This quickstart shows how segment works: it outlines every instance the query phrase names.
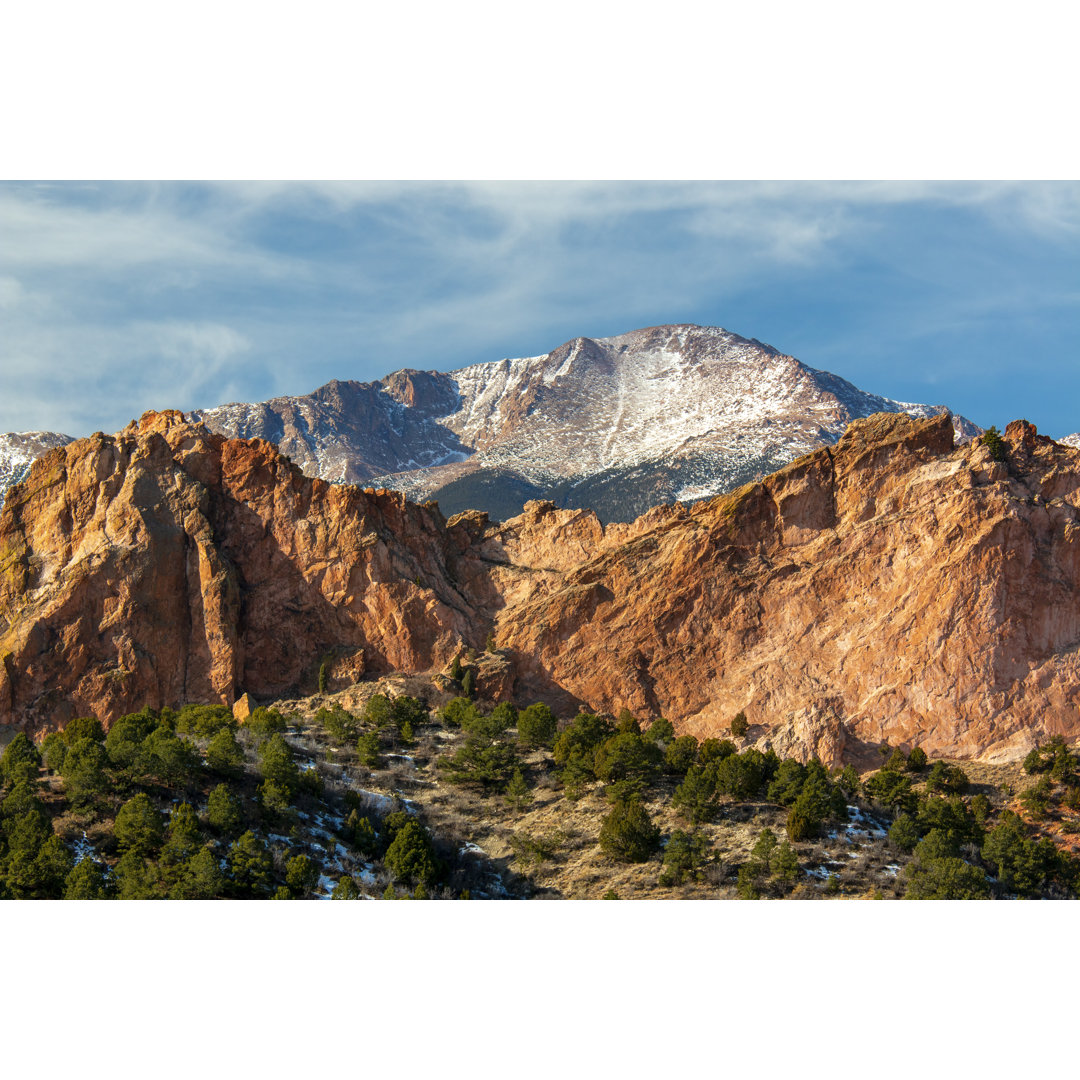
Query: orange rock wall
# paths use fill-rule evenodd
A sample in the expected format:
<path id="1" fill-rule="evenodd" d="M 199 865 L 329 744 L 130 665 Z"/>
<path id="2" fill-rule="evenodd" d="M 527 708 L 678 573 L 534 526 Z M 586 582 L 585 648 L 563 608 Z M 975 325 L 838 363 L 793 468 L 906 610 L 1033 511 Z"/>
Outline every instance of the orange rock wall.
<path id="1" fill-rule="evenodd" d="M 49 452 L 8 496 L 0 520 L 0 724 L 38 731 L 90 712 L 107 721 L 131 709 L 197 700 L 232 702 L 245 691 L 262 700 L 313 685 L 322 659 L 354 673 L 440 669 L 463 647 L 482 649 L 492 633 L 501 655 L 485 678 L 529 701 L 543 694 L 564 705 L 669 717 L 682 732 L 722 735 L 735 712 L 745 709 L 758 742 L 831 762 L 868 756 L 882 739 L 958 756 L 1013 758 L 1050 733 L 1080 734 L 1080 452 L 1055 444 L 1021 421 L 1008 427 L 1009 464 L 994 463 L 983 445 L 954 446 L 951 421 L 882 414 L 852 424 L 840 442 L 732 494 L 694 505 L 659 507 L 632 524 L 601 526 L 593 514 L 533 502 L 520 517 L 499 524 L 473 512 L 445 521 L 435 505 L 415 506 L 394 493 L 331 485 L 305 477 L 267 442 L 223 439 L 173 413 L 150 414 L 115 437 L 95 436 Z"/>

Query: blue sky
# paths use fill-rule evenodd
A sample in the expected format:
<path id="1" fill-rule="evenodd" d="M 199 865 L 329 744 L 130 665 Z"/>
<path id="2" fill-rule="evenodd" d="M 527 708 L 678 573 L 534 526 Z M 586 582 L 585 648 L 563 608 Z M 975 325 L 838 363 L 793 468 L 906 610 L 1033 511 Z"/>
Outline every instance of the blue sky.
<path id="1" fill-rule="evenodd" d="M 370 380 L 401 367 L 448 369 L 475 362 L 542 353 L 577 335 L 602 336 L 671 321 L 723 325 L 894 399 L 946 404 L 985 426 L 1023 416 L 1056 437 L 1080 429 L 1080 185 L 1068 183 L 623 182 L 563 183 L 14 183 L 0 185 L 0 430 L 115 431 L 147 408 L 189 408 L 310 391 L 331 378 Z"/>

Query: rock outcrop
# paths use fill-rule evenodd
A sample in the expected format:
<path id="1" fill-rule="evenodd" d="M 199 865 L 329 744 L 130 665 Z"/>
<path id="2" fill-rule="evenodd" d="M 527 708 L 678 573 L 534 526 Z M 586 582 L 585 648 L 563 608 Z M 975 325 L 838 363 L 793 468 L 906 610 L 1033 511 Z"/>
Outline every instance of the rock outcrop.
<path id="1" fill-rule="evenodd" d="M 955 446 L 951 418 L 877 414 L 852 424 L 836 446 L 813 452 L 757 483 L 692 506 L 659 506 L 633 523 L 602 526 L 594 514 L 536 501 L 502 524 L 473 511 L 445 520 L 435 504 L 416 506 L 398 494 L 310 480 L 264 440 L 228 440 L 174 413 L 150 414 L 115 437 L 97 435 L 48 452 L 10 493 L 0 518 L 0 723 L 37 732 L 89 712 L 107 721 L 130 709 L 200 700 L 233 703 L 245 692 L 258 701 L 315 686 L 321 663 L 342 686 L 369 673 L 439 671 L 462 651 L 475 650 L 480 689 L 614 711 L 626 706 L 644 718 L 665 715 L 683 732 L 724 735 L 735 712 L 745 710 L 757 742 L 830 763 L 870 756 L 882 740 L 962 757 L 1014 758 L 1050 734 L 1080 735 L 1080 452 L 1052 442 L 1020 420 L 1006 429 L 1007 462 L 996 462 L 981 442 Z"/>

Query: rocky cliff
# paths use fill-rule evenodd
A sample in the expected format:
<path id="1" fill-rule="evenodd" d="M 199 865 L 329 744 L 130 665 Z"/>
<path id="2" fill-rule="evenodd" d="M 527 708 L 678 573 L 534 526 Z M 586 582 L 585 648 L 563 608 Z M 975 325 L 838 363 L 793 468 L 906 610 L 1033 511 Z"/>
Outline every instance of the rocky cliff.
<path id="1" fill-rule="evenodd" d="M 956 756 L 1013 758 L 1050 733 L 1080 734 L 1080 454 L 1015 421 L 1005 432 L 1008 460 L 996 463 L 982 444 L 955 445 L 951 418 L 878 414 L 851 424 L 836 446 L 819 450 L 732 494 L 695 504 L 658 507 L 631 524 L 601 525 L 593 513 L 531 502 L 522 515 L 499 524 L 473 512 L 446 521 L 436 506 L 411 504 L 398 494 L 310 480 L 264 440 L 230 440 L 169 413 L 148 415 L 115 437 L 96 436 L 48 452 L 9 494 L 0 519 L 0 724 L 38 731 L 91 711 L 106 720 L 145 704 L 274 696 L 312 684 L 324 659 L 338 680 L 376 671 L 441 669 L 461 648 L 498 647 L 485 661 L 485 677 L 529 700 L 542 694 L 562 704 L 670 717 L 681 731 L 723 735 L 734 713 L 745 709 L 757 741 L 831 762 L 870 756 L 882 739 Z"/>

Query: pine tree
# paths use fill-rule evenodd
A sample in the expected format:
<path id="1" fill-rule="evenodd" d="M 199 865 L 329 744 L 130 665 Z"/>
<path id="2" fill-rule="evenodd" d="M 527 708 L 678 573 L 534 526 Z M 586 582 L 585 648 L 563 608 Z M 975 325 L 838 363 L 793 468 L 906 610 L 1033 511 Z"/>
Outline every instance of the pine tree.
<path id="1" fill-rule="evenodd" d="M 515 769 L 504 794 L 507 804 L 518 813 L 522 812 L 526 806 L 533 802 L 534 796 L 523 776 L 521 768 Z"/>

